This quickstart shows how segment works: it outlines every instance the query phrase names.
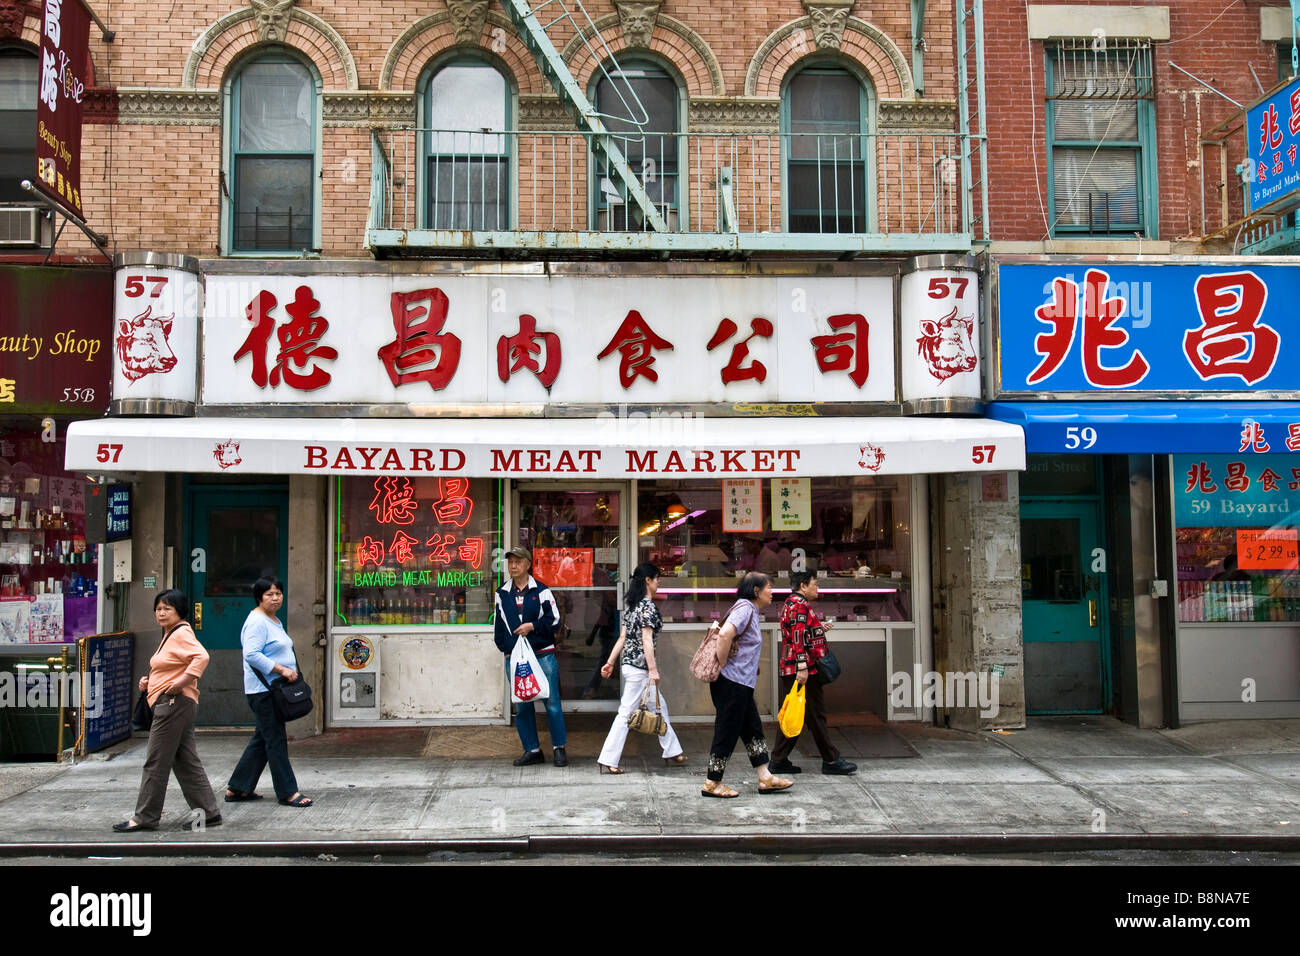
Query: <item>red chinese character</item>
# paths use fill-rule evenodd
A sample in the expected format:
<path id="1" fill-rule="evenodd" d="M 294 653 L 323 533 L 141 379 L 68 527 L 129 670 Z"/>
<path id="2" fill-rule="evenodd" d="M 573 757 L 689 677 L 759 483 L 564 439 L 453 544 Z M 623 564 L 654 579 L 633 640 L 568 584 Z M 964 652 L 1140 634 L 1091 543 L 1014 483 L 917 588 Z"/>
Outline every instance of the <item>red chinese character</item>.
<path id="1" fill-rule="evenodd" d="M 475 569 L 479 568 L 484 552 L 484 539 L 477 537 L 470 537 L 465 539 L 465 543 L 460 546 L 458 550 L 459 558 L 468 562 Z"/>
<path id="2" fill-rule="evenodd" d="M 815 357 L 820 371 L 849 371 L 849 377 L 860 389 L 868 379 L 869 369 L 869 324 L 862 314 L 841 314 L 828 317 L 827 323 L 832 330 L 852 329 L 835 335 L 813 336 L 810 341 L 815 351 Z"/>
<path id="3" fill-rule="evenodd" d="M 405 525 L 413 523 L 418 503 L 414 496 L 414 490 L 408 478 L 402 477 L 385 477 L 374 480 L 375 495 L 368 507 L 375 513 L 376 519 L 380 524 L 391 524 Z"/>
<path id="4" fill-rule="evenodd" d="M 1257 179 L 1260 183 L 1266 181 L 1268 177 L 1268 166 L 1266 162 L 1260 161 L 1257 168 Z"/>
<path id="5" fill-rule="evenodd" d="M 1293 452 L 1300 451 L 1300 423 L 1290 423 L 1288 426 L 1288 436 L 1284 442 L 1288 450 Z"/>
<path id="6" fill-rule="evenodd" d="M 1282 161 L 1282 155 L 1281 151 L 1275 151 L 1273 154 L 1273 163 L 1272 172 L 1276 175 L 1281 175 L 1284 171 L 1284 167 Z"/>
<path id="7" fill-rule="evenodd" d="M 525 369 L 533 372 L 544 387 L 549 389 L 558 375 L 561 365 L 561 348 L 559 336 L 552 332 L 537 333 L 536 328 L 536 319 L 531 315 L 521 313 L 518 334 L 500 337 L 497 344 L 497 367 L 500 380 L 506 383 L 514 372 Z M 545 365 L 540 365 L 534 356 L 545 350 Z"/>
<path id="8" fill-rule="evenodd" d="M 373 562 L 376 567 L 381 567 L 384 561 L 385 553 L 384 544 L 367 535 L 357 548 L 356 559 L 356 566 L 358 570 L 364 569 L 368 563 Z"/>
<path id="9" fill-rule="evenodd" d="M 1300 132 L 1300 89 L 1298 89 L 1290 96 L 1290 104 L 1291 110 L 1288 123 L 1290 131 L 1293 135 Z"/>
<path id="10" fill-rule="evenodd" d="M 1280 128 L 1276 105 L 1271 105 L 1264 111 L 1259 128 L 1260 136 L 1260 144 L 1259 149 L 1261 153 L 1266 149 L 1275 149 L 1281 144 L 1283 137 Z"/>
<path id="11" fill-rule="evenodd" d="M 414 559 L 413 545 L 418 544 L 418 539 L 407 534 L 403 531 L 399 530 L 395 535 L 389 549 L 390 554 L 396 559 L 399 564 L 404 564 Z"/>
<path id="12" fill-rule="evenodd" d="M 440 523 L 451 523 L 462 528 L 469 522 L 473 508 L 473 501 L 467 496 L 470 482 L 468 478 L 439 479 L 439 499 L 433 503 L 432 508 Z"/>
<path id="13" fill-rule="evenodd" d="M 1259 423 L 1251 420 L 1245 420 L 1243 424 L 1239 452 L 1252 449 L 1256 452 L 1267 452 L 1271 449 L 1265 438 L 1263 428 Z"/>
<path id="14" fill-rule="evenodd" d="M 390 298 L 390 305 L 396 337 L 394 341 L 379 348 L 378 353 L 395 387 L 420 381 L 427 382 L 433 390 L 441 390 L 449 384 L 457 370 L 461 349 L 461 341 L 456 335 L 443 331 L 449 308 L 449 299 L 440 289 L 434 288 L 404 293 L 393 292 Z"/>
<path id="15" fill-rule="evenodd" d="M 1295 163 L 1297 152 L 1297 147 L 1294 143 L 1288 147 L 1287 156 L 1293 166 Z"/>
<path id="16" fill-rule="evenodd" d="M 1112 328 L 1113 323 L 1123 315 L 1127 307 L 1127 301 L 1121 296 L 1105 297 L 1110 280 L 1109 275 L 1102 270 L 1089 270 L 1085 277 L 1084 308 L 1082 327 L 1082 360 L 1085 379 L 1094 387 L 1107 388 L 1125 388 L 1135 386 L 1143 380 L 1151 368 L 1140 350 L 1135 349 L 1127 362 L 1121 367 L 1104 366 L 1101 361 L 1101 351 L 1121 348 L 1129 341 L 1127 330 Z"/>
<path id="17" fill-rule="evenodd" d="M 655 360 L 651 349 L 672 350 L 673 344 L 657 336 L 650 328 L 638 311 L 631 309 L 607 345 L 596 357 L 601 360 L 617 349 L 621 355 L 620 370 L 620 381 L 623 388 L 629 388 L 638 375 L 644 376 L 653 382 L 658 380 L 657 372 L 652 367 Z"/>
<path id="18" fill-rule="evenodd" d="M 1270 492 L 1278 490 L 1278 481 L 1282 478 L 1270 468 L 1266 468 L 1257 478 L 1262 491 Z"/>
<path id="19" fill-rule="evenodd" d="M 284 308 L 291 318 L 276 331 L 280 346 L 275 365 L 268 375 L 267 348 L 274 323 L 271 313 L 277 303 L 275 296 L 264 289 L 246 306 L 246 315 L 255 325 L 233 358 L 236 362 L 245 355 L 250 355 L 253 361 L 252 380 L 261 388 L 269 384 L 277 388 L 282 378 L 286 385 L 299 390 L 310 391 L 329 385 L 331 375 L 315 364 L 307 374 L 300 371 L 316 360 L 333 360 L 339 356 L 335 348 L 319 345 L 320 340 L 328 330 L 328 321 L 314 313 L 320 306 L 309 286 L 303 285 L 296 288 L 294 300 Z"/>
<path id="20" fill-rule="evenodd" d="M 1280 338 L 1274 328 L 1260 322 L 1269 292 L 1264 282 L 1252 271 L 1200 276 L 1195 282 L 1195 297 L 1201 325 L 1186 332 L 1183 341 L 1184 351 L 1194 371 L 1204 380 L 1221 376 L 1239 376 L 1250 386 L 1271 374 L 1279 353 Z"/>
<path id="21" fill-rule="evenodd" d="M 1292 479 L 1288 484 L 1289 490 L 1300 490 L 1300 468 L 1295 468 L 1291 468 Z"/>
<path id="22" fill-rule="evenodd" d="M 426 545 L 432 548 L 429 554 L 430 563 L 437 563 L 445 565 L 450 564 L 452 557 L 448 549 L 456 543 L 455 535 L 436 533 L 426 541 Z"/>
<path id="23" fill-rule="evenodd" d="M 1252 480 L 1246 475 L 1246 465 L 1242 462 L 1230 462 L 1227 466 L 1227 474 L 1224 485 L 1226 489 L 1236 492 L 1246 492 Z"/>
<path id="24" fill-rule="evenodd" d="M 1072 346 L 1076 332 L 1077 318 L 1078 286 L 1073 280 L 1065 278 L 1055 278 L 1052 284 L 1052 301 L 1036 308 L 1035 315 L 1039 321 L 1052 326 L 1052 331 L 1038 334 L 1034 340 L 1035 353 L 1043 359 L 1025 380 L 1027 384 L 1032 385 L 1041 382 L 1056 372 L 1067 357 Z"/>
<path id="25" fill-rule="evenodd" d="M 722 369 L 721 378 L 724 385 L 740 380 L 755 379 L 760 382 L 764 382 L 766 377 L 766 366 L 756 359 L 750 365 L 742 367 L 741 363 L 749 356 L 748 342 L 756 336 L 770 338 L 774 330 L 772 323 L 765 318 L 757 317 L 751 320 L 751 334 L 733 346 L 730 358 L 726 366 Z M 738 327 L 730 318 L 723 318 L 706 347 L 706 351 L 711 351 L 738 332 Z"/>
<path id="26" fill-rule="evenodd" d="M 1189 493 L 1198 489 L 1202 493 L 1210 494 L 1218 490 L 1217 485 L 1213 482 L 1209 468 L 1206 462 L 1200 461 L 1187 472 L 1188 481 L 1185 491 Z"/>

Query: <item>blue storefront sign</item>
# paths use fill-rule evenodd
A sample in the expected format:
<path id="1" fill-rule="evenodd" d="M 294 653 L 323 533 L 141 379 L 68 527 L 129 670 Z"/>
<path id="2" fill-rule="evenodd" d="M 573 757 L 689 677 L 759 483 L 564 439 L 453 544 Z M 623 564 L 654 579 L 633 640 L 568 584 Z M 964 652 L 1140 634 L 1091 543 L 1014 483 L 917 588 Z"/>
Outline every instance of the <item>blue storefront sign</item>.
<path id="1" fill-rule="evenodd" d="M 1265 528 L 1276 525 L 1293 526 L 1300 523 L 1300 456 L 1286 455 L 1174 455 L 1173 460 L 1175 519 L 1178 527 Z"/>
<path id="2" fill-rule="evenodd" d="M 1245 132 L 1249 149 L 1250 175 L 1248 186 L 1249 211 L 1280 210 L 1300 201 L 1300 77 L 1248 108 Z"/>
<path id="3" fill-rule="evenodd" d="M 995 390 L 1004 398 L 1042 398 L 1046 392 L 1061 396 L 1127 398 L 1170 397 L 1171 393 L 1215 393 L 1223 396 L 1252 397 L 1264 392 L 1275 398 L 1300 390 L 1300 363 L 1284 360 L 1300 343 L 1296 306 L 1300 301 L 1300 267 L 1242 262 L 1124 264 L 1076 262 L 996 264 L 998 357 Z"/>
<path id="4" fill-rule="evenodd" d="M 129 539 L 131 535 L 131 518 L 132 490 L 130 485 L 112 485 L 108 487 L 106 506 L 107 512 L 106 541 L 111 542 Z"/>
<path id="5" fill-rule="evenodd" d="M 83 641 L 85 696 L 84 731 L 84 753 L 91 753 L 131 736 L 130 719 L 136 685 L 132 673 L 134 636 L 129 634 L 91 636 Z"/>

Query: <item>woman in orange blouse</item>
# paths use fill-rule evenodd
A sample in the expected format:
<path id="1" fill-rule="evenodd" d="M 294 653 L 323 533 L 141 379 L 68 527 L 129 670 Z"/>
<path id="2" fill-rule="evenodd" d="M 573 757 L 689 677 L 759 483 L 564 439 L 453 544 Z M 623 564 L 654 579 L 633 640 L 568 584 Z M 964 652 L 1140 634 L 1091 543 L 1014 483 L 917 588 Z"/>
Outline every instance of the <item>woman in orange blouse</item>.
<path id="1" fill-rule="evenodd" d="M 197 683 L 208 663 L 209 656 L 185 619 L 189 610 L 189 597 L 177 590 L 164 590 L 155 598 L 155 618 L 164 633 L 160 646 L 151 658 L 149 675 L 140 679 L 139 688 L 146 693 L 154 714 L 136 811 L 130 819 L 114 825 L 114 831 L 123 833 L 158 829 L 168 778 L 174 772 L 190 808 L 203 811 L 203 826 L 199 827 L 197 816 L 185 825 L 187 830 L 220 825 L 222 821 L 211 786 L 196 749 L 194 729 L 199 693 Z"/>

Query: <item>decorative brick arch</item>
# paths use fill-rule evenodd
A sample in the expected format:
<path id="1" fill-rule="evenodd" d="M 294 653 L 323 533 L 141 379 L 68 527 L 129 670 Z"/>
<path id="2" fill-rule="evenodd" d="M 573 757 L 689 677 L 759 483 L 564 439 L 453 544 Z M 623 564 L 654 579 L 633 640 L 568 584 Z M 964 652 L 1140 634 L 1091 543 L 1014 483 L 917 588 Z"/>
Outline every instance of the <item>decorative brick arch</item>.
<path id="1" fill-rule="evenodd" d="M 325 90 L 359 90 L 358 75 L 354 59 L 342 36 L 318 15 L 293 7 L 290 12 L 283 39 L 273 44 L 265 43 L 259 39 L 255 13 L 250 7 L 238 10 L 215 21 L 194 44 L 185 66 L 182 87 L 186 89 L 218 89 L 232 63 L 256 46 L 282 46 L 294 49 L 310 60 L 320 74 Z"/>
<path id="2" fill-rule="evenodd" d="M 549 89 L 530 54 L 508 19 L 496 12 L 489 11 L 477 45 L 457 44 L 450 12 L 444 11 L 424 18 L 409 26 L 390 48 L 381 71 L 379 86 L 381 92 L 415 92 L 421 75 L 429 63 L 441 55 L 459 50 L 483 52 L 503 73 L 519 94 L 540 94 Z"/>
<path id="3" fill-rule="evenodd" d="M 877 96 L 882 99 L 914 99 L 915 90 L 909 67 L 903 54 L 888 36 L 871 24 L 858 18 L 848 17 L 838 55 L 858 65 L 871 79 Z M 780 95 L 786 77 L 799 62 L 816 53 L 833 51 L 819 51 L 813 39 L 812 18 L 805 17 L 787 23 L 769 35 L 755 54 L 748 68 L 745 83 L 745 96 L 776 97 Z"/>
<path id="4" fill-rule="evenodd" d="M 684 23 L 660 13 L 652 33 L 649 47 L 629 47 L 622 32 L 619 16 L 616 12 L 596 20 L 593 27 L 604 37 L 606 45 L 616 57 L 621 53 L 632 55 L 642 51 L 653 53 L 669 63 L 682 78 L 689 99 L 726 96 L 725 81 L 721 67 L 709 46 L 697 33 Z M 588 89 L 598 65 L 584 41 L 593 32 L 587 30 L 571 39 L 561 53 L 580 88 Z"/>

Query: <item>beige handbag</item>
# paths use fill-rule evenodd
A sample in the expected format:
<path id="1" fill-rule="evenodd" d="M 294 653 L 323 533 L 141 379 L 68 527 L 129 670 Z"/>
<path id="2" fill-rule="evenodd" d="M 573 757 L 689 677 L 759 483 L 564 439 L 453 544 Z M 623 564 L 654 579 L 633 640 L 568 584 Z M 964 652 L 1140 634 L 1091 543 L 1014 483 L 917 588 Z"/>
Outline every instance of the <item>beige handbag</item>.
<path id="1" fill-rule="evenodd" d="M 638 707 L 628 718 L 628 725 L 631 730 L 641 733 L 662 736 L 667 732 L 668 726 L 666 721 L 661 712 L 660 699 L 657 686 L 652 684 L 647 686 L 643 694 Z M 652 713 L 648 707 L 648 701 L 652 685 L 655 691 L 654 709 Z"/>

